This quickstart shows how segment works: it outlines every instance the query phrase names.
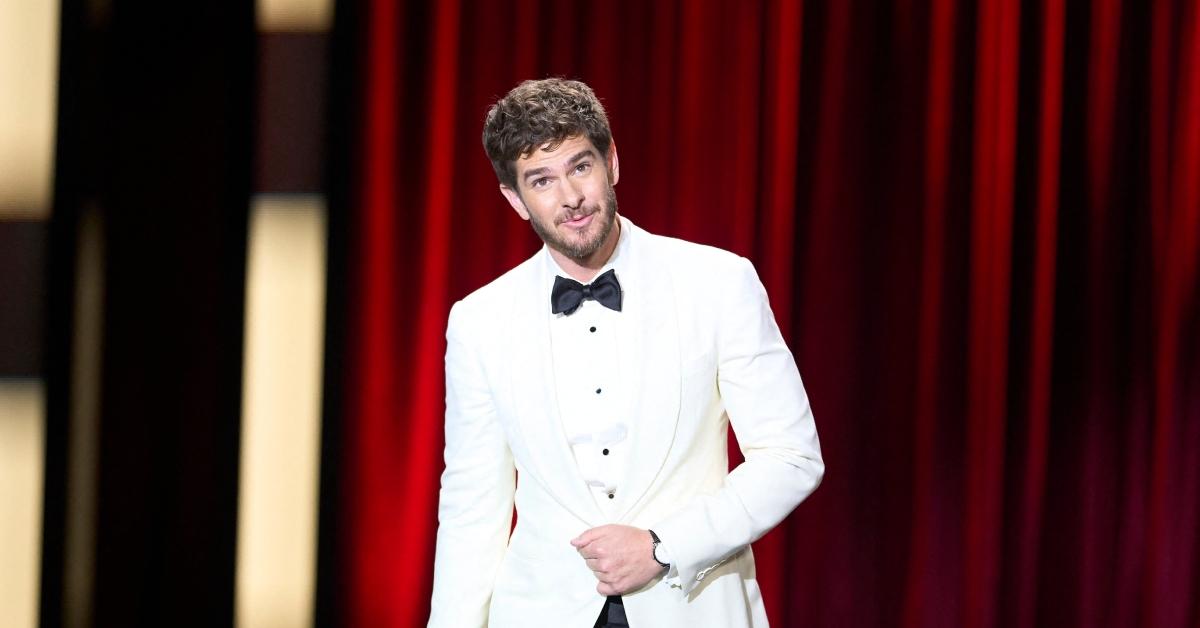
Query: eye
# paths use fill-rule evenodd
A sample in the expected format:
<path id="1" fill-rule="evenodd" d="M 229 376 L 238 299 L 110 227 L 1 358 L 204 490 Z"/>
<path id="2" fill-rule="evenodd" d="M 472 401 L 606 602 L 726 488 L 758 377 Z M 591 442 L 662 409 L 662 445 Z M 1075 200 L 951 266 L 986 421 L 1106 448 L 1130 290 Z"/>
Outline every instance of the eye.
<path id="1" fill-rule="evenodd" d="M 591 162 L 584 162 L 577 165 L 574 170 L 576 174 L 585 174 L 590 170 L 591 166 Z"/>
<path id="2" fill-rule="evenodd" d="M 530 183 L 530 187 L 535 189 L 545 187 L 549 183 L 549 179 L 545 177 L 541 177 L 534 180 Z"/>

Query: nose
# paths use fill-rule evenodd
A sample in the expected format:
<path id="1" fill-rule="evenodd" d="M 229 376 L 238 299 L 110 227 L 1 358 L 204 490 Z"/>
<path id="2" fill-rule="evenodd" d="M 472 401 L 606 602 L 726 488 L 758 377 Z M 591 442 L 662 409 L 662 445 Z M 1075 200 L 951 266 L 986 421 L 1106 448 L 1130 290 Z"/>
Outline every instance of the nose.
<path id="1" fill-rule="evenodd" d="M 560 188 L 563 196 L 562 201 L 564 207 L 572 209 L 576 209 L 580 207 L 584 200 L 584 195 L 582 190 L 578 184 L 569 177 L 565 177 L 563 184 Z"/>

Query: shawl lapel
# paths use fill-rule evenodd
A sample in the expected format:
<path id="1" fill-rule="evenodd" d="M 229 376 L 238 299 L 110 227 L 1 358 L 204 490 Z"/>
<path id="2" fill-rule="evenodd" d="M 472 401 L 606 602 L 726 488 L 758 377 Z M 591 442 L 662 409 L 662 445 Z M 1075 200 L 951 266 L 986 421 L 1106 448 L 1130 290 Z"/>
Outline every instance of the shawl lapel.
<path id="1" fill-rule="evenodd" d="M 567 440 L 557 400 L 555 376 L 550 341 L 550 291 L 543 264 L 536 260 L 531 266 L 530 280 L 524 283 L 523 293 L 516 296 L 513 313 L 510 378 L 518 424 L 528 454 L 526 467 L 561 505 L 589 526 L 599 525 L 605 518 L 587 489 Z"/>
<path id="2" fill-rule="evenodd" d="M 644 498 L 662 469 L 674 440 L 679 416 L 681 383 L 680 366 L 680 343 L 677 304 L 669 266 L 659 255 L 656 238 L 625 219 L 624 225 L 630 228 L 630 265 L 633 269 L 625 291 L 622 315 L 629 315 L 635 323 L 622 340 L 620 347 L 621 369 L 633 376 L 627 379 L 633 383 L 627 413 L 632 435 L 630 465 L 617 496 L 617 521 L 624 522 Z"/>

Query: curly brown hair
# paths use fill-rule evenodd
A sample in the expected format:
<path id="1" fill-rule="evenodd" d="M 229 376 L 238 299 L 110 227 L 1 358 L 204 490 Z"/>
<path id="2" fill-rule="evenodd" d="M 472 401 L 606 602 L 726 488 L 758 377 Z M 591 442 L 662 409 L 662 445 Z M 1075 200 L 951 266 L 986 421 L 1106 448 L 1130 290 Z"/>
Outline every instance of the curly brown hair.
<path id="1" fill-rule="evenodd" d="M 579 81 L 556 78 L 539 80 L 526 80 L 510 91 L 490 108 L 485 119 L 482 137 L 485 150 L 499 181 L 510 189 L 517 190 L 515 164 L 516 159 L 529 156 L 539 147 L 552 151 L 568 138 L 584 134 L 606 160 L 613 139 L 604 108 L 590 87 Z"/>

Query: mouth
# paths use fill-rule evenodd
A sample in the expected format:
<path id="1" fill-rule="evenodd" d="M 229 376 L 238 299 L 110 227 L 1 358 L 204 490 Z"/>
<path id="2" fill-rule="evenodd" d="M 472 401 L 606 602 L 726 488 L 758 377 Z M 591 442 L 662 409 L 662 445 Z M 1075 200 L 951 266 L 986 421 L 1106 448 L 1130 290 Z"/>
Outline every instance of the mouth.
<path id="1" fill-rule="evenodd" d="M 582 229 L 588 226 L 597 212 L 593 211 L 588 213 L 581 215 L 571 219 L 563 220 L 560 224 L 576 230 Z"/>

